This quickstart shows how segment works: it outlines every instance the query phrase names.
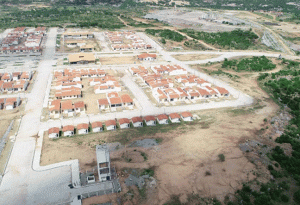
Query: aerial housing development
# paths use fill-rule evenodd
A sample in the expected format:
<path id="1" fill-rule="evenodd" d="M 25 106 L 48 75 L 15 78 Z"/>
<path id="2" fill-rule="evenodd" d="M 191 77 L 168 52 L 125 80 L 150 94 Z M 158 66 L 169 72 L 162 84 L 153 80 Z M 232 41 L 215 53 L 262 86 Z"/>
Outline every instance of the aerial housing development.
<path id="1" fill-rule="evenodd" d="M 101 204 L 105 205 L 174 204 L 300 204 L 299 170 L 298 162 L 299 104 L 298 93 L 300 61 L 300 27 L 297 20 L 298 2 L 284 2 L 278 4 L 271 2 L 263 6 L 255 1 L 250 9 L 245 2 L 232 1 L 219 4 L 214 1 L 196 2 L 190 0 L 182 1 L 148 1 L 134 2 L 122 1 L 102 2 L 84 1 L 21 2 L 4 2 L 0 7 L 0 146 L 0 204 L 57 204 L 84 205 Z"/>

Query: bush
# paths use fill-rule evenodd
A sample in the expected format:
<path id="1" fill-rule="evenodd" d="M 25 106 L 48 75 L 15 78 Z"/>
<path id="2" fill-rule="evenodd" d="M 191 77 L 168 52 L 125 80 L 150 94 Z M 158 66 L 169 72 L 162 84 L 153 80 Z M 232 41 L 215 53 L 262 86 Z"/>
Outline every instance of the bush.
<path id="1" fill-rule="evenodd" d="M 298 203 L 299 205 L 300 203 L 300 190 L 299 190 L 295 192 L 293 196 L 294 201 Z"/>
<path id="2" fill-rule="evenodd" d="M 282 201 L 286 203 L 289 202 L 289 197 L 285 195 L 282 195 L 281 198 Z"/>
<path id="3" fill-rule="evenodd" d="M 219 154 L 218 156 L 220 161 L 223 162 L 225 161 L 225 157 L 224 154 Z"/>
<path id="4" fill-rule="evenodd" d="M 180 42 L 187 38 L 186 37 L 175 31 L 174 31 L 167 29 L 159 30 L 161 29 L 146 29 L 145 31 L 146 33 L 154 36 L 159 35 L 157 36 L 164 38 L 162 39 L 167 39 L 172 40 L 178 42 Z"/>
<path id="5" fill-rule="evenodd" d="M 271 170 L 269 171 L 274 170 L 274 169 L 272 165 L 268 165 L 268 170 Z"/>

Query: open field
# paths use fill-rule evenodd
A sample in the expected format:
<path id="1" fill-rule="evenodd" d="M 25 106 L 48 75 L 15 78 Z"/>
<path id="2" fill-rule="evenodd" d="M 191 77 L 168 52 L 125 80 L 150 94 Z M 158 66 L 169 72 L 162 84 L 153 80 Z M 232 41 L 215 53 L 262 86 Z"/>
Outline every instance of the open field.
<path id="1" fill-rule="evenodd" d="M 125 148 L 121 147 L 111 153 L 112 165 L 116 167 L 117 171 L 121 176 L 122 194 L 133 189 L 134 195 L 133 204 L 163 204 L 173 195 L 180 195 L 180 200 L 185 202 L 189 193 L 200 194 L 204 197 L 215 196 L 222 201 L 227 194 L 232 194 L 238 189 L 242 187 L 242 183 L 258 178 L 252 173 L 257 172 L 255 165 L 250 162 L 239 148 L 238 144 L 246 140 L 255 138 L 257 131 L 266 126 L 264 119 L 274 115 L 279 108 L 257 85 L 255 74 L 245 75 L 237 73 L 240 77 L 239 82 L 229 80 L 231 85 L 256 98 L 257 103 L 248 108 L 224 109 L 200 111 L 196 113 L 202 120 L 176 125 L 169 125 L 126 130 L 121 130 L 68 138 L 63 137 L 57 140 L 50 140 L 45 134 L 42 154 L 41 165 L 44 165 L 71 159 L 79 159 L 81 170 L 90 169 L 96 165 L 95 145 L 107 142 L 120 142 L 127 145 L 136 140 L 148 138 L 160 139 L 161 143 L 157 147 L 147 148 L 137 147 L 133 148 L 129 147 Z M 148 168 L 154 169 L 154 176 L 157 181 L 156 189 L 146 189 L 146 198 L 139 197 L 139 191 L 134 187 L 128 188 L 123 183 L 128 174 L 121 171 L 127 168 L 141 170 Z M 224 154 L 225 162 L 219 162 L 218 154 Z M 260 180 L 265 181 L 269 180 L 269 175 L 263 174 Z M 147 159 L 146 161 L 139 153 L 146 153 Z"/>
<path id="2" fill-rule="evenodd" d="M 201 60 L 213 58 L 219 57 L 220 55 L 207 54 L 205 55 L 193 54 L 190 54 L 186 55 L 173 55 L 174 58 L 181 61 L 186 61 Z"/>

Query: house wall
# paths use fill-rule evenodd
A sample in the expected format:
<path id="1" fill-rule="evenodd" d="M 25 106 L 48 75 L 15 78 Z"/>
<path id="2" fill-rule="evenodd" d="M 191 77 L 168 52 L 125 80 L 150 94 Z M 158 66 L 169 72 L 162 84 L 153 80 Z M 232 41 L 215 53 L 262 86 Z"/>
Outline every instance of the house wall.
<path id="1" fill-rule="evenodd" d="M 163 120 L 159 120 L 158 123 L 161 124 L 168 124 L 168 120 L 164 119 Z"/>
<path id="2" fill-rule="evenodd" d="M 80 129 L 79 131 L 78 129 L 78 134 L 88 134 L 88 130 L 86 129 Z"/>
<path id="3" fill-rule="evenodd" d="M 183 121 L 193 121 L 193 118 L 191 117 L 185 117 L 187 118 L 182 117 Z"/>
<path id="4" fill-rule="evenodd" d="M 74 132 L 72 131 L 65 131 L 64 134 L 64 136 L 73 136 L 74 134 Z"/>
<path id="5" fill-rule="evenodd" d="M 117 128 L 115 126 L 111 125 L 112 126 L 107 126 L 106 129 L 109 130 L 115 130 Z"/>
<path id="6" fill-rule="evenodd" d="M 94 128 L 93 127 L 93 132 L 102 132 L 103 131 L 102 128 L 98 127 Z"/>
<path id="7" fill-rule="evenodd" d="M 171 119 L 170 117 L 171 122 L 174 123 L 180 123 L 180 119 L 179 118 Z"/>
<path id="8" fill-rule="evenodd" d="M 146 122 L 146 125 L 149 126 L 156 126 L 156 121 L 150 121 Z"/>
<path id="9" fill-rule="evenodd" d="M 51 133 L 49 136 L 49 138 L 53 139 L 54 138 L 58 138 L 59 137 L 57 133 Z"/>
<path id="10" fill-rule="evenodd" d="M 121 129 L 125 129 L 130 127 L 130 124 L 126 123 L 125 123 L 121 125 L 120 126 Z"/>
<path id="11" fill-rule="evenodd" d="M 132 126 L 137 127 L 143 127 L 143 123 L 141 122 L 137 122 L 132 124 L 134 125 Z"/>

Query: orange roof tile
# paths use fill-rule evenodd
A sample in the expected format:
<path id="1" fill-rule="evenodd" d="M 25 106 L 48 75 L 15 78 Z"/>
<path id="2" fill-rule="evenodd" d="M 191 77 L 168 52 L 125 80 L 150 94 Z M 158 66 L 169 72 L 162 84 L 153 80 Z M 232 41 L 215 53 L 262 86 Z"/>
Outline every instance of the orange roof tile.
<path id="1" fill-rule="evenodd" d="M 78 124 L 77 127 L 78 130 L 83 129 L 88 129 L 89 125 L 90 124 L 84 123 L 80 123 L 82 124 Z"/>
<path id="2" fill-rule="evenodd" d="M 53 133 L 55 133 L 59 134 L 60 129 L 57 127 L 53 127 L 49 129 L 48 132 L 49 135 Z"/>
<path id="3" fill-rule="evenodd" d="M 102 122 L 96 121 L 98 122 L 95 122 L 91 123 L 92 128 L 101 127 L 102 127 Z"/>
<path id="4" fill-rule="evenodd" d="M 177 113 L 172 113 L 168 115 L 170 116 L 169 117 L 172 119 L 180 118 L 180 115 Z"/>

